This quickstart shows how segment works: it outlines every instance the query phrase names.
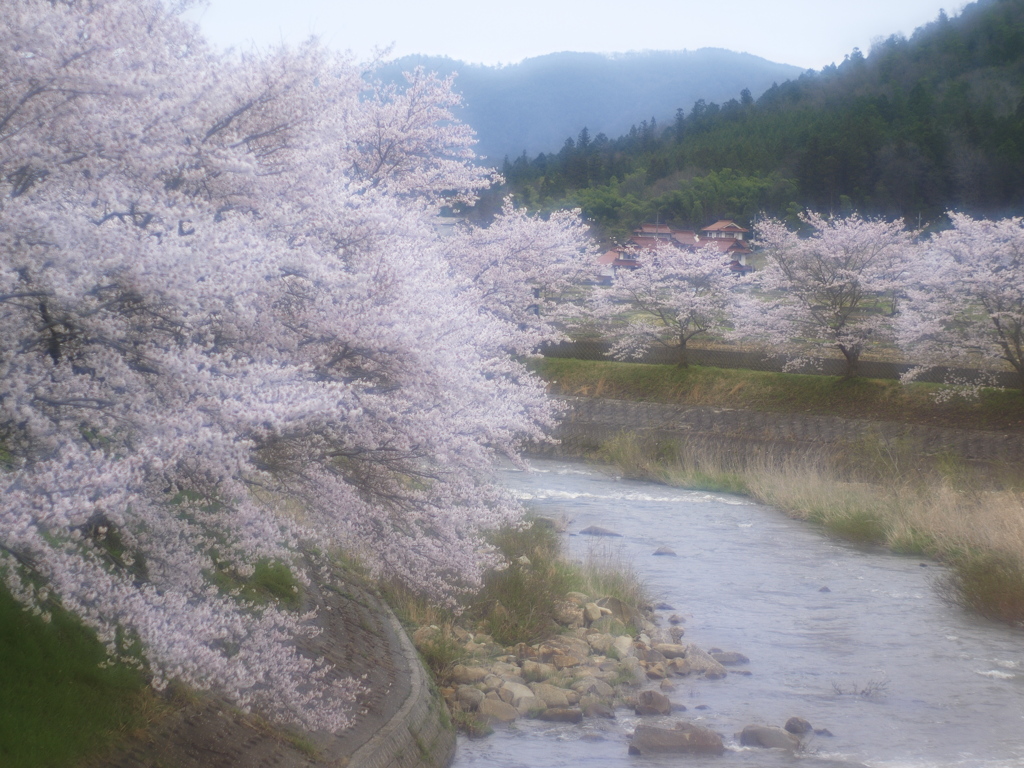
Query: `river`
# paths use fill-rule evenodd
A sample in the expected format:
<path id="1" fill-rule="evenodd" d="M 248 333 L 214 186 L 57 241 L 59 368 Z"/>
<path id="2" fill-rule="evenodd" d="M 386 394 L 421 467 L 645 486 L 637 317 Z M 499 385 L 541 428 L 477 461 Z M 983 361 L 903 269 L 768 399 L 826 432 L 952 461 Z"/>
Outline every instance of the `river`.
<path id="1" fill-rule="evenodd" d="M 614 547 L 613 556 L 631 563 L 645 581 L 653 600 L 673 607 L 659 612 L 662 627 L 673 612 L 686 617 L 684 640 L 749 656 L 748 675 L 733 673 L 721 680 L 678 678 L 670 699 L 688 710 L 663 718 L 642 718 L 645 723 L 669 727 L 678 719 L 692 720 L 724 734 L 729 749 L 723 757 L 635 757 L 627 755 L 628 735 L 641 719 L 620 708 L 614 721 L 589 720 L 578 726 L 522 721 L 483 740 L 460 739 L 455 768 L 530 768 L 654 766 L 870 766 L 874 768 L 1024 768 L 1024 632 L 971 615 L 941 597 L 941 565 L 837 541 L 813 527 L 741 497 L 622 480 L 603 468 L 577 463 L 535 459 L 531 471 L 502 470 L 504 481 L 537 513 L 569 520 L 567 545 L 572 556 L 584 558 L 595 547 Z M 790 716 L 800 716 L 833 735 L 815 735 L 798 755 L 739 746 L 734 736 L 747 724 L 783 725 Z M 593 524 L 619 532 L 622 538 L 600 539 L 576 533 Z M 655 548 L 672 547 L 677 557 L 653 556 Z"/>

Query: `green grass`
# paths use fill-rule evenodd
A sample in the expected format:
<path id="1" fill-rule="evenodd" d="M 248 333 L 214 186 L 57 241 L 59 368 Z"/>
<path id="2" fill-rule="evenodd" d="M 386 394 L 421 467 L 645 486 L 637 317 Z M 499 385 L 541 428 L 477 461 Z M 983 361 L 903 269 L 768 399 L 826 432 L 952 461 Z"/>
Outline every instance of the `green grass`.
<path id="1" fill-rule="evenodd" d="M 140 672 L 120 666 L 100 667 L 106 656 L 95 635 L 66 613 L 56 609 L 48 623 L 22 609 L 4 589 L 0 588 L 0 764 L 6 768 L 39 768 L 71 765 L 109 747 L 123 734 L 145 726 L 163 707 Z"/>
<path id="2" fill-rule="evenodd" d="M 529 519 L 523 528 L 503 528 L 493 535 L 492 542 L 509 564 L 507 568 L 489 572 L 485 577 L 483 589 L 472 600 L 468 613 L 483 623 L 486 632 L 503 645 L 510 646 L 520 642 L 533 643 L 561 630 L 555 620 L 557 604 L 572 590 L 596 597 L 613 596 L 631 605 L 640 606 L 648 602 L 644 586 L 631 566 L 612 549 L 594 549 L 583 562 L 568 561 L 562 554 L 560 535 L 551 525 Z M 519 562 L 524 555 L 530 562 Z"/>
<path id="3" fill-rule="evenodd" d="M 564 358 L 541 358 L 530 362 L 534 370 L 551 385 L 551 391 L 560 394 L 679 404 L 750 409 L 791 413 L 803 413 L 959 427 L 990 429 L 1024 429 L 1024 395 L 1018 390 L 986 389 L 976 401 L 955 397 L 943 403 L 937 403 L 934 396 L 945 388 L 941 385 L 922 383 L 903 385 L 899 381 L 777 373 L 695 366 L 683 369 L 676 366 L 577 360 Z"/>
<path id="4" fill-rule="evenodd" d="M 300 586 L 288 565 L 282 562 L 263 559 L 256 563 L 253 575 L 246 579 L 240 579 L 232 571 L 220 570 L 208 574 L 212 582 L 224 593 L 236 594 L 239 599 L 260 605 L 276 603 L 283 608 L 297 609 L 301 604 L 302 596 Z"/>
<path id="5" fill-rule="evenodd" d="M 483 589 L 476 595 L 470 607 L 470 613 L 481 621 L 486 630 L 497 642 L 507 646 L 522 642 L 533 643 L 551 634 L 555 626 L 556 602 L 563 599 L 566 593 L 574 590 L 578 583 L 569 565 L 561 557 L 559 535 L 551 527 L 530 522 L 524 528 L 504 528 L 492 534 L 492 542 L 508 564 L 506 568 L 489 572 L 485 577 Z M 519 562 L 522 557 L 529 559 L 529 565 Z"/>

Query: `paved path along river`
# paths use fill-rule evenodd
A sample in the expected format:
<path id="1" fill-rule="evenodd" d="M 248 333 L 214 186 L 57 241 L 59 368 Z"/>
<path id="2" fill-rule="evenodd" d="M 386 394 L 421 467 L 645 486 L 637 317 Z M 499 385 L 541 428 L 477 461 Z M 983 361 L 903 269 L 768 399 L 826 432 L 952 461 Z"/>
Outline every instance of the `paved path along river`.
<path id="1" fill-rule="evenodd" d="M 686 618 L 686 641 L 738 651 L 750 657 L 749 675 L 731 674 L 724 680 L 680 679 L 671 699 L 688 710 L 663 719 L 643 718 L 646 723 L 666 726 L 679 719 L 695 720 L 726 735 L 730 749 L 723 758 L 636 758 L 627 755 L 627 736 L 641 719 L 620 708 L 617 719 L 569 726 L 524 721 L 483 741 L 461 741 L 455 767 L 550 768 L 563 765 L 608 768 L 643 765 L 869 766 L 883 768 L 1024 768 L 1024 631 L 979 619 L 944 601 L 936 586 L 944 574 L 937 564 L 837 542 L 812 527 L 742 498 L 623 480 L 586 464 L 537 460 L 533 472 L 504 471 L 506 482 L 540 513 L 569 519 L 569 551 L 582 558 L 591 547 L 610 547 L 637 567 L 656 601 L 666 602 Z M 814 737 L 800 755 L 740 747 L 732 735 L 748 724 L 782 725 L 791 716 L 799 716 L 834 735 Z M 622 533 L 621 538 L 599 540 L 576 533 L 593 524 Z M 672 547 L 678 557 L 652 557 L 660 546 Z"/>

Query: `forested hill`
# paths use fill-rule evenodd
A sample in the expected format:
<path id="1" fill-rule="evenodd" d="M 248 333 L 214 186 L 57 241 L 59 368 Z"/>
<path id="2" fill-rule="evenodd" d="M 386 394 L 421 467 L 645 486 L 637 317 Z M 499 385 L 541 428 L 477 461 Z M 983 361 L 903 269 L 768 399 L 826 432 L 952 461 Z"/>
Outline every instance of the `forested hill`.
<path id="1" fill-rule="evenodd" d="M 856 209 L 864 214 L 905 217 L 912 223 L 932 221 L 950 208 L 987 216 L 1019 214 L 1024 203 L 1024 0 L 978 0 L 952 19 L 943 14 L 907 39 L 896 35 L 876 44 L 866 57 L 855 49 L 843 62 L 774 86 L 755 100 L 747 92 L 720 104 L 701 100 L 678 110 L 670 126 L 643 121 L 645 113 L 633 113 L 639 123 L 615 141 L 598 138 L 581 124 L 558 153 L 519 157 L 503 168 L 512 191 L 534 209 L 578 204 L 611 235 L 626 232 L 645 219 L 698 228 L 723 217 L 747 222 L 760 211 L 783 217 L 804 208 L 841 213 Z"/>
<path id="2" fill-rule="evenodd" d="M 758 96 L 774 83 L 799 75 L 801 68 L 771 62 L 756 56 L 719 49 L 707 48 L 694 51 L 654 51 L 611 55 L 564 52 L 527 59 L 517 64 L 499 67 L 471 65 L 448 58 L 408 56 L 386 65 L 378 74 L 386 80 L 397 80 L 403 72 L 418 66 L 444 75 L 457 72 L 456 89 L 463 95 L 464 105 L 457 112 L 460 119 L 475 128 L 479 142 L 476 151 L 498 165 L 504 156 L 558 150 L 567 135 L 575 135 L 585 124 L 593 134 L 603 132 L 613 137 L 627 131 L 639 117 L 670 121 L 676 105 L 693 103 L 696 99 L 724 100 L 746 88 Z"/>

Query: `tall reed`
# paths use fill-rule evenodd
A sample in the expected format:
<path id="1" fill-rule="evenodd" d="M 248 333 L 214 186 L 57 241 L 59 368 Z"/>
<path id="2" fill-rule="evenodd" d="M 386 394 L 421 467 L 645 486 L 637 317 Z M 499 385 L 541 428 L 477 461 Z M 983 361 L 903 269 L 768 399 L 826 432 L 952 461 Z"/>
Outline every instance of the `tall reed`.
<path id="1" fill-rule="evenodd" d="M 604 445 L 602 455 L 629 476 L 680 486 L 739 492 L 784 511 L 791 516 L 815 522 L 834 534 L 860 543 L 885 545 L 896 551 L 932 556 L 951 566 L 945 592 L 954 600 L 987 616 L 1014 623 L 1024 622 L 1024 489 L 1015 473 L 984 471 L 945 456 L 926 458 L 912 445 L 864 438 L 826 450 L 779 450 L 779 446 L 712 440 L 662 441 L 625 433 Z"/>

